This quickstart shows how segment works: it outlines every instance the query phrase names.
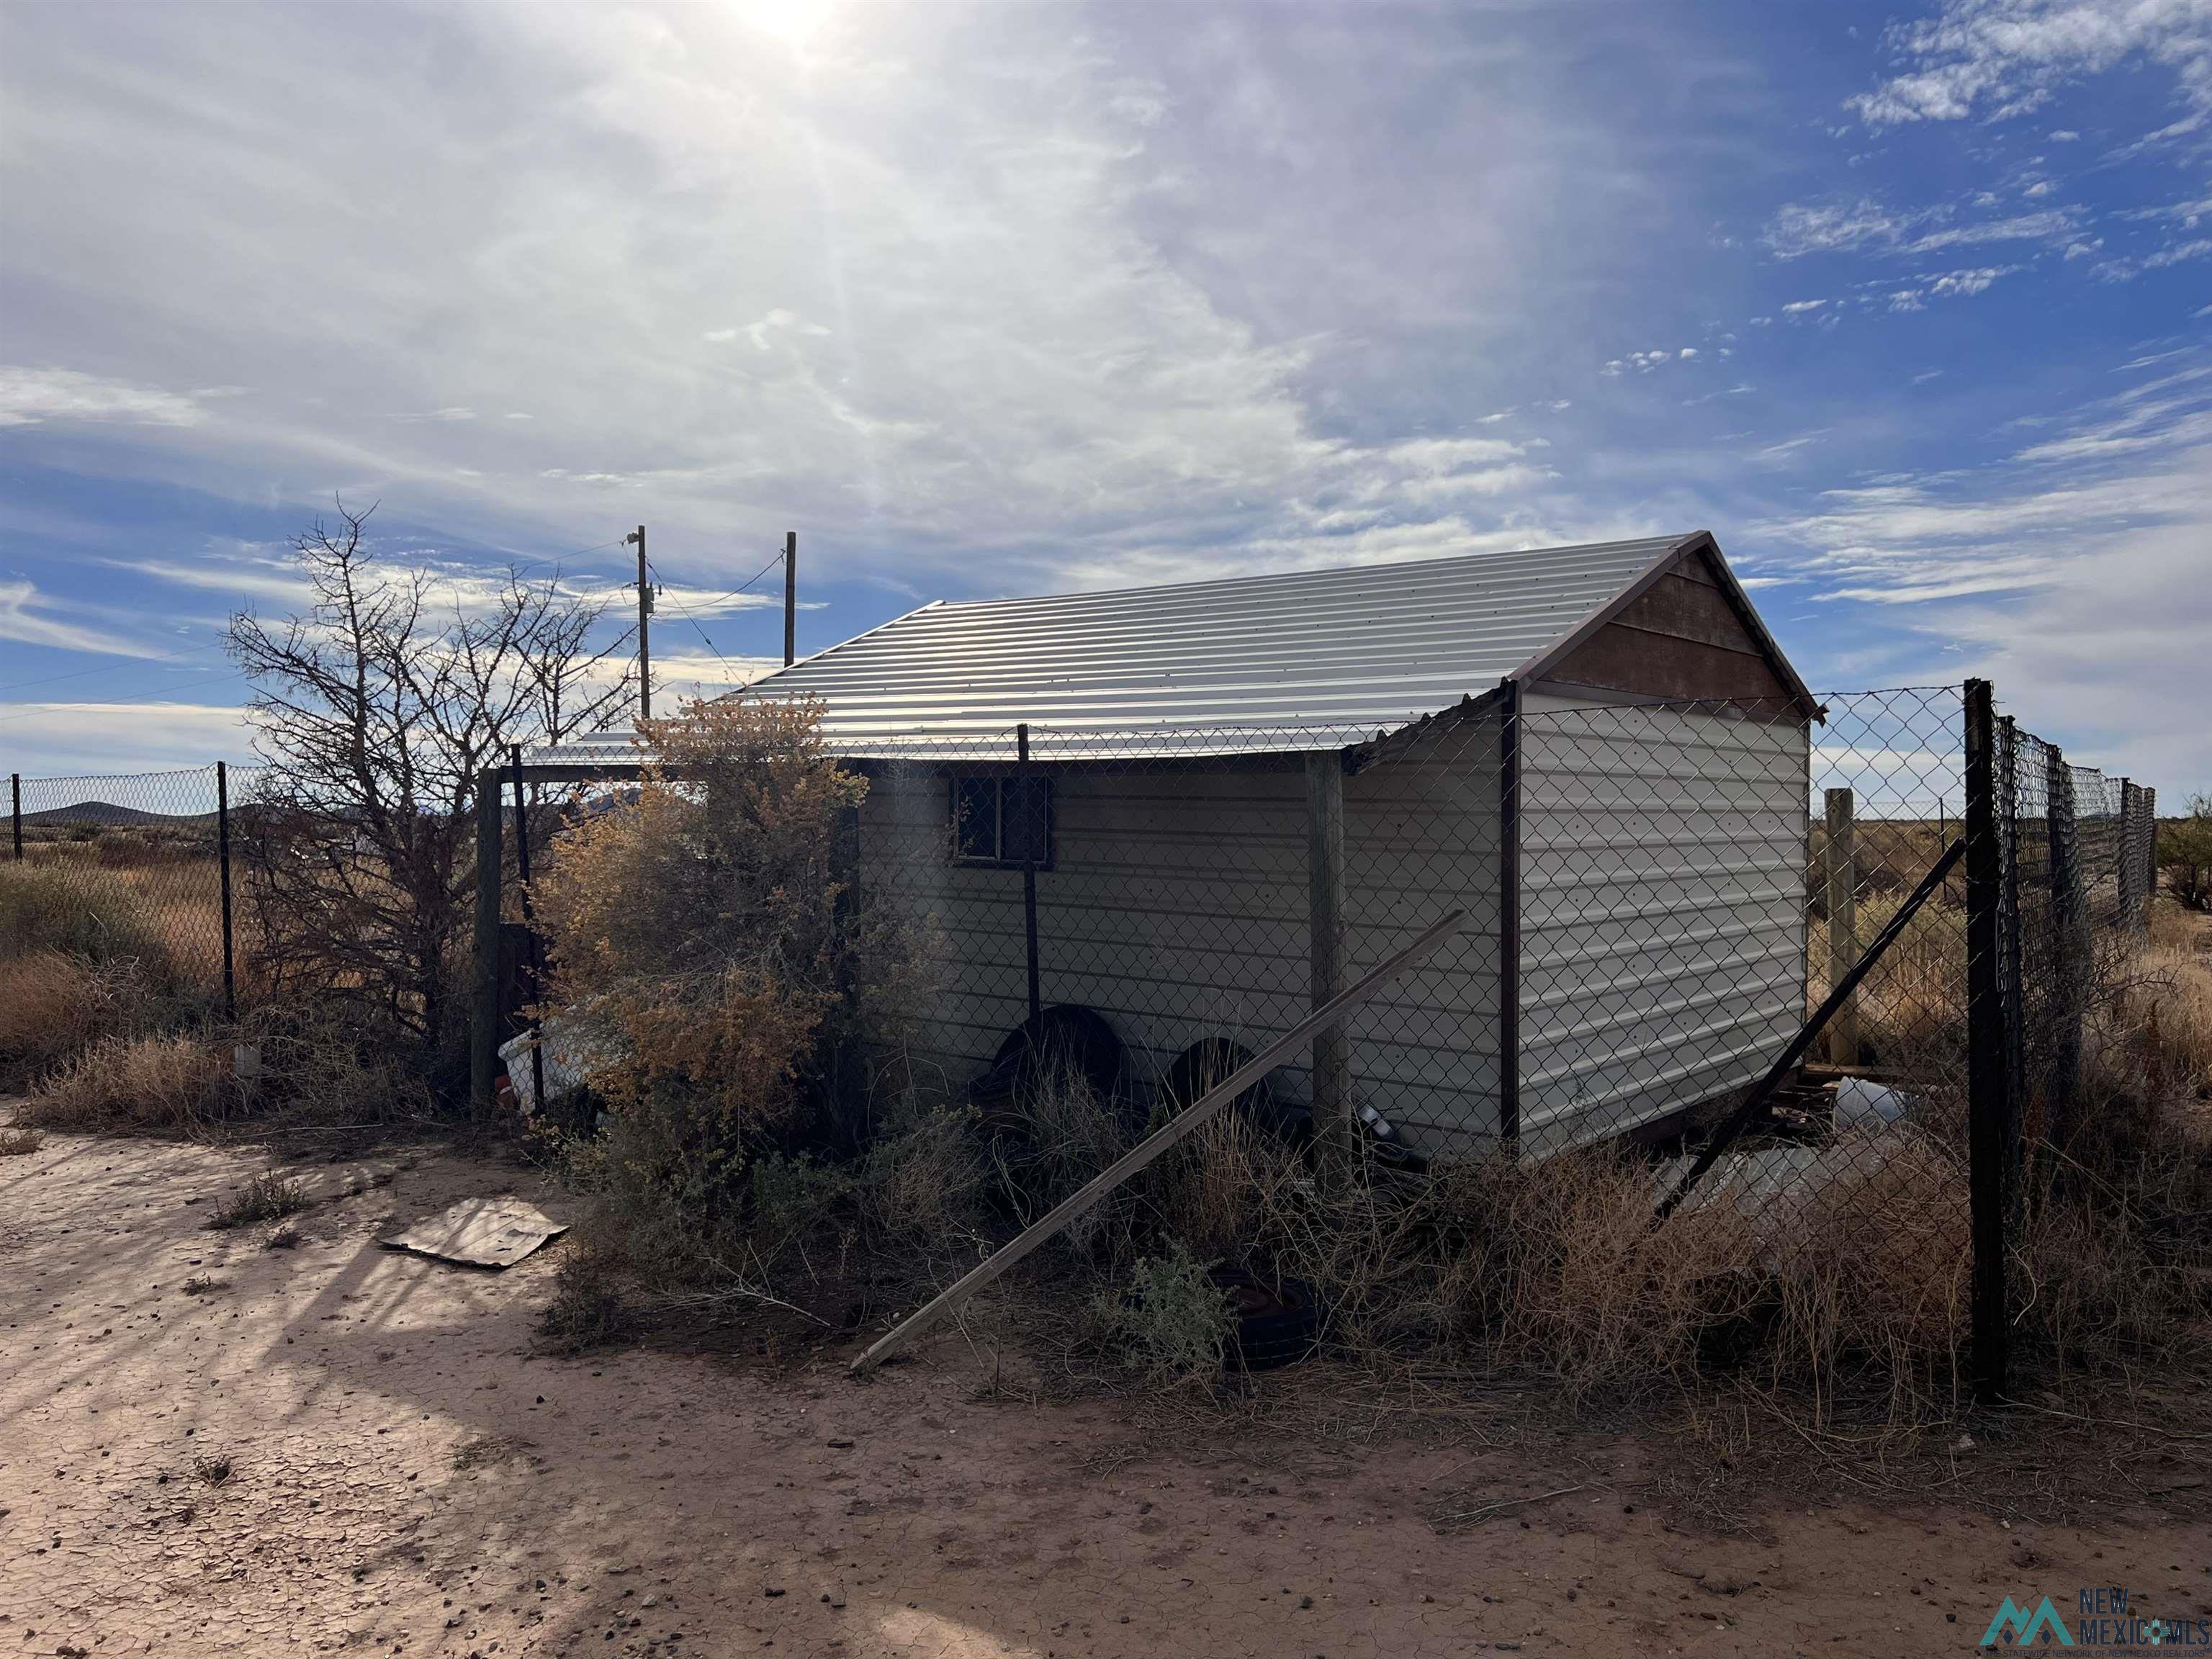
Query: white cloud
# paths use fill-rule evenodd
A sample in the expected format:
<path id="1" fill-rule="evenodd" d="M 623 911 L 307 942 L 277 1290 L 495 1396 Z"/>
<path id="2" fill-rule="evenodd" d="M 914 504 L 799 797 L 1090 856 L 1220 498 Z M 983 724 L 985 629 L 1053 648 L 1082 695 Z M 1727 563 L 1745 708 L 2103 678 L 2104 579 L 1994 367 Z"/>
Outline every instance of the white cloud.
<path id="1" fill-rule="evenodd" d="M 29 580 L 0 580 L 0 639 L 52 648 L 112 656 L 149 658 L 163 654 L 160 650 L 123 636 L 49 614 L 55 601 L 43 597 Z"/>
<path id="2" fill-rule="evenodd" d="M 1755 527 L 1752 538 L 1797 551 L 1783 562 L 1835 604 L 1863 604 L 1917 622 L 1927 660 L 1942 662 L 1943 677 L 1984 672 L 2030 729 L 2078 734 L 2082 757 L 2178 790 L 2212 784 L 2202 725 L 2202 642 L 2212 635 L 2212 592 L 2203 581 L 2205 526 L 2212 521 L 2212 363 L 2201 349 L 2090 407 L 2058 434 L 1985 465 L 1825 490 L 1814 509 Z"/>
<path id="3" fill-rule="evenodd" d="M 1953 223 L 1954 210 L 1945 207 L 1910 210 L 1893 209 L 1864 197 L 1850 200 L 1822 204 L 1788 203 L 1777 211 L 1762 238 L 1771 251 L 1784 260 L 1825 253 L 1869 251 L 1909 255 L 1936 252 L 1950 247 L 2012 241 L 2041 241 L 2060 246 L 2078 234 L 2078 216 L 2069 210 L 2054 209 Z"/>
<path id="4" fill-rule="evenodd" d="M 1924 120 L 2002 119 L 2037 108 L 2065 83 L 2142 58 L 2172 70 L 2181 95 L 2199 111 L 2212 106 L 2212 15 L 2198 0 L 1947 0 L 1936 17 L 1893 26 L 1884 41 L 1904 68 L 1873 91 L 1848 100 L 1848 106 L 1876 129 Z"/>
<path id="5" fill-rule="evenodd" d="M 24 773 L 27 810 L 34 799 L 42 805 L 70 805 L 85 797 L 47 799 L 48 795 L 68 795 L 69 790 L 33 790 L 33 778 L 81 777 L 92 773 L 131 774 L 209 765 L 216 760 L 251 761 L 250 738 L 244 711 L 237 707 L 154 700 L 0 702 L 0 732 L 6 732 L 12 769 Z M 196 804 L 171 794 L 167 799 L 188 808 Z M 213 807 L 211 780 L 204 808 Z"/>
<path id="6" fill-rule="evenodd" d="M 207 414 L 193 397 L 68 369 L 0 365 L 0 427 L 28 425 L 52 420 L 192 427 L 204 421 Z"/>

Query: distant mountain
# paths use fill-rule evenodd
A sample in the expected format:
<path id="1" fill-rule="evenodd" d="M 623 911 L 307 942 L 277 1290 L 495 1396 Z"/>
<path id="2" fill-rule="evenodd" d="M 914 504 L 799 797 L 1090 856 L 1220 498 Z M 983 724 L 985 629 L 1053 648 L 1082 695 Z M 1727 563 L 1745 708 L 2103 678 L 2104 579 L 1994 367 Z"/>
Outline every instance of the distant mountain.
<path id="1" fill-rule="evenodd" d="M 158 813 L 102 801 L 88 801 L 66 806 L 24 813 L 21 823 L 27 827 L 65 827 L 77 825 L 94 827 L 198 827 L 214 823 L 215 813 L 175 814 Z"/>

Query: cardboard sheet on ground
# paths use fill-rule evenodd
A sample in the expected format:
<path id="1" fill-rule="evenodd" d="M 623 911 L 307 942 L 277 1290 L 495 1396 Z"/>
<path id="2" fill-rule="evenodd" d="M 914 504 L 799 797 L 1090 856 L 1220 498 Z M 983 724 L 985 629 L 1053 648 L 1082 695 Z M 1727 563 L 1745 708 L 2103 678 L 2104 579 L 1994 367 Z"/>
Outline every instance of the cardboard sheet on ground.
<path id="1" fill-rule="evenodd" d="M 466 1200 L 397 1234 L 380 1238 L 381 1245 L 463 1265 L 491 1268 L 511 1267 L 568 1229 L 527 1202 L 513 1197 Z"/>

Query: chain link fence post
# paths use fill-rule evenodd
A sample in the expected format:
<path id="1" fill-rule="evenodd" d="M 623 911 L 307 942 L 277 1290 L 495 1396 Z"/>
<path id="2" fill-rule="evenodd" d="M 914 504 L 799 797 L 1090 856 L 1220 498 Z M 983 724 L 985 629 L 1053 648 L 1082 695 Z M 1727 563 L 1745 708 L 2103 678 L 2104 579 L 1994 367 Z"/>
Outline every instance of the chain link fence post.
<path id="1" fill-rule="evenodd" d="M 1306 756 L 1309 879 L 1310 1006 L 1318 1010 L 1343 989 L 1344 773 L 1341 757 L 1333 750 Z M 1353 1099 L 1347 1041 L 1341 1025 L 1333 1025 L 1316 1034 L 1310 1047 L 1312 1070 L 1311 1109 L 1314 1132 L 1320 1143 L 1346 1153 L 1356 1145 L 1352 1127 Z"/>
<path id="2" fill-rule="evenodd" d="M 2148 907 L 2156 894 L 2158 867 L 2157 848 L 2158 823 L 2156 808 L 2156 792 L 2155 787 L 2145 787 L 2141 790 L 2144 822 L 2143 892 L 2147 919 Z"/>
<path id="3" fill-rule="evenodd" d="M 2012 1114 L 2008 1006 L 2003 981 L 2004 855 L 1998 799 L 1997 732 L 1990 682 L 1969 679 L 1966 685 L 1965 724 L 1969 1186 L 1972 1260 L 1971 1318 L 1972 1388 L 1978 1403 L 2001 1401 L 2008 1388 L 2006 1141 Z"/>
<path id="4" fill-rule="evenodd" d="M 11 822 L 14 860 L 20 862 L 24 857 L 21 813 L 21 781 L 19 774 L 11 773 Z"/>
<path id="5" fill-rule="evenodd" d="M 2064 1147 L 2076 1126 L 2089 957 L 2086 910 L 2081 880 L 2072 770 L 2056 745 L 2046 748 L 2046 829 L 2050 883 L 2048 958 L 2053 985 L 2048 1005 L 2052 1021 L 2047 1133 L 2053 1145 Z"/>
<path id="6" fill-rule="evenodd" d="M 222 984 L 226 1020 L 234 1022 L 236 1018 L 234 930 L 229 811 L 227 763 L 216 762 L 217 824 L 222 961 Z"/>

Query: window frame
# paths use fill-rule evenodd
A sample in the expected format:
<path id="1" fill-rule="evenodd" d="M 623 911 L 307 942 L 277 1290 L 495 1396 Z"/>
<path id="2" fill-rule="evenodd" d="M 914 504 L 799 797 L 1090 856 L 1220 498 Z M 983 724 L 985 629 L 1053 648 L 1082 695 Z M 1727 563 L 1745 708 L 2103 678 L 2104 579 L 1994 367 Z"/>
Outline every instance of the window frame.
<path id="1" fill-rule="evenodd" d="M 1054 867 L 1057 847 L 1057 793 L 1051 774 L 1036 770 L 1025 775 L 1010 770 L 955 770 L 947 772 L 947 827 L 950 863 L 964 868 L 1049 871 Z M 1006 855 L 1006 830 L 1009 795 L 1025 781 L 1043 793 L 1043 843 L 1042 854 L 1035 860 Z M 986 783 L 993 786 L 992 853 L 986 854 L 964 852 L 961 808 L 963 787 Z"/>

